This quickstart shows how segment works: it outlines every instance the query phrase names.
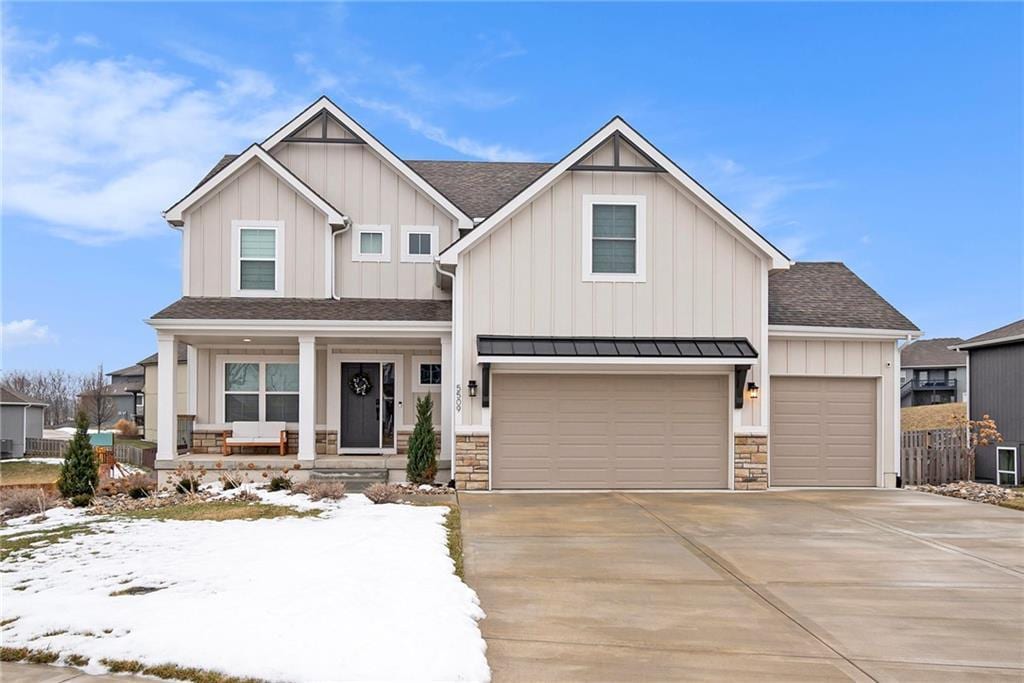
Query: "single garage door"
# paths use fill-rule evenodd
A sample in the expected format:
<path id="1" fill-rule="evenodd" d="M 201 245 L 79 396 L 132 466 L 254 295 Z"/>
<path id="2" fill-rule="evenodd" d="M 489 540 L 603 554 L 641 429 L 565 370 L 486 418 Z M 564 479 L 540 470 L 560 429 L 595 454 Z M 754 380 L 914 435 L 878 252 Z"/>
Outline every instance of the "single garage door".
<path id="1" fill-rule="evenodd" d="M 728 393 L 726 376 L 538 374 L 494 374 L 492 390 L 492 487 L 512 489 L 575 488 L 725 488 L 727 484 L 728 449 L 727 445 Z"/>
<path id="2" fill-rule="evenodd" d="M 876 380 L 865 378 L 828 378 L 772 377 L 771 382 L 771 424 L 769 452 L 771 486 L 876 486 Z"/>

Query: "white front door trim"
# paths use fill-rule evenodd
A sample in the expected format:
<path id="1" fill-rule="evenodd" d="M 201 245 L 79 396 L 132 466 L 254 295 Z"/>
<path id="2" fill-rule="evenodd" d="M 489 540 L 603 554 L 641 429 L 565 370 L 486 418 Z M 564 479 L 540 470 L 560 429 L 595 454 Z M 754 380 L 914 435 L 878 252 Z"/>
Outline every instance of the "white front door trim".
<path id="1" fill-rule="evenodd" d="M 337 435 L 337 454 L 378 453 L 392 455 L 397 453 L 398 426 L 405 425 L 403 399 L 405 385 L 403 361 L 403 355 L 355 354 L 342 353 L 330 349 L 327 361 L 327 423 L 330 429 L 335 430 Z M 341 377 L 342 363 L 394 363 L 395 369 L 394 446 L 387 448 L 342 448 L 341 419 Z M 380 443 L 384 420 L 378 418 L 378 443 Z M 381 415 L 383 410 L 383 394 L 381 394 Z"/>

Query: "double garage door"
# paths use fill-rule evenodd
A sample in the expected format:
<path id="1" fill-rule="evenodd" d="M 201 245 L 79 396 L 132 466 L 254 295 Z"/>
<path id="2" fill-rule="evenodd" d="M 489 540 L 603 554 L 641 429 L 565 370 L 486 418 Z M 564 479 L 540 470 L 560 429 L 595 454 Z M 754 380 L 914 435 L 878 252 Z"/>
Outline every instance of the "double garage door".
<path id="1" fill-rule="evenodd" d="M 492 390 L 492 487 L 497 489 L 684 488 L 728 488 L 728 378 L 724 376 L 666 375 L 494 374 Z M 877 422 L 876 379 L 773 377 L 771 390 L 770 479 L 772 486 L 876 486 Z"/>
<path id="2" fill-rule="evenodd" d="M 492 487 L 505 489 L 642 488 L 726 488 L 728 484 L 728 382 L 727 376 L 539 374 L 498 374 L 493 375 L 492 432 Z"/>

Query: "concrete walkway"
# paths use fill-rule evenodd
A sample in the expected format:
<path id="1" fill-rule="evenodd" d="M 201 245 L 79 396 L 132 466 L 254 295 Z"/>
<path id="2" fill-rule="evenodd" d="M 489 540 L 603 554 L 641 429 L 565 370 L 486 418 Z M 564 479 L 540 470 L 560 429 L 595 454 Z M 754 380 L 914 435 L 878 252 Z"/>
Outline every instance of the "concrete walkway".
<path id="1" fill-rule="evenodd" d="M 525 493 L 460 495 L 467 581 L 478 593 L 487 617 L 481 624 L 495 681 L 740 680 L 1023 680 L 1024 670 L 1024 513 L 911 491 L 775 490 L 762 493 Z"/>

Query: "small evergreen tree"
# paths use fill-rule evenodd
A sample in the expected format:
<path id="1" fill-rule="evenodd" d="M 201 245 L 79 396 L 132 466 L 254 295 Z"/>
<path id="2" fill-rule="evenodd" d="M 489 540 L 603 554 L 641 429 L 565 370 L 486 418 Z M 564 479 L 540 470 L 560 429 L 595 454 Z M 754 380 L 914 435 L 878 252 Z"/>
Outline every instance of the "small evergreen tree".
<path id="1" fill-rule="evenodd" d="M 76 419 L 76 431 L 67 451 L 57 484 L 62 495 L 68 498 L 85 495 L 92 496 L 95 492 L 99 482 L 98 463 L 88 436 L 88 418 L 84 412 L 79 412 Z"/>
<path id="2" fill-rule="evenodd" d="M 427 394 L 416 401 L 417 420 L 408 444 L 407 471 L 407 476 L 410 481 L 417 484 L 432 483 L 437 472 L 436 440 L 435 431 L 432 422 L 432 413 L 433 405 L 431 397 Z"/>

